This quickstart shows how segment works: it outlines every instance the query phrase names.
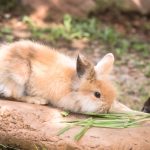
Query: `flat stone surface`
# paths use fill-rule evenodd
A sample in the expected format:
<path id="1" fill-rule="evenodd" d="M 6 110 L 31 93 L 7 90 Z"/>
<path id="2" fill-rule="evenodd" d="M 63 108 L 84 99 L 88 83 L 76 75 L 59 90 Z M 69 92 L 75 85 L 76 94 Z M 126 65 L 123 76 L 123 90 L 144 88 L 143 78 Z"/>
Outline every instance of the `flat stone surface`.
<path id="1" fill-rule="evenodd" d="M 76 142 L 73 138 L 76 133 L 80 131 L 80 127 L 76 127 L 71 129 L 63 134 L 59 136 L 57 136 L 58 131 L 65 126 L 61 121 L 84 117 L 85 116 L 73 114 L 66 117 L 62 117 L 60 113 L 62 111 L 55 108 L 48 106 L 43 106 L 12 101 L 0 100 L 0 144 L 9 144 L 19 148 L 27 150 L 31 150 L 36 149 L 36 147 L 40 148 L 44 147 L 51 150 L 93 150 L 150 150 L 150 123 L 145 123 L 142 127 L 121 129 L 94 128 L 89 129 L 80 141 Z"/>

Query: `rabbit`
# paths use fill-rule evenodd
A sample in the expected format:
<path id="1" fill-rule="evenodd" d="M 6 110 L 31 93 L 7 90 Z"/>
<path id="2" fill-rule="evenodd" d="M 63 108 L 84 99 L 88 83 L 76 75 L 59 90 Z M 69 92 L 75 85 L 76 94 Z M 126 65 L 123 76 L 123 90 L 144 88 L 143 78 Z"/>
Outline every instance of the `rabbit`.
<path id="1" fill-rule="evenodd" d="M 146 113 L 150 113 L 150 97 L 146 100 L 148 101 L 145 101 L 144 105 L 141 111 Z"/>
<path id="2" fill-rule="evenodd" d="M 114 57 L 112 53 L 106 54 L 95 66 L 86 58 L 82 55 L 78 55 L 76 59 L 65 55 L 47 46 L 34 42 L 27 40 L 21 40 L 15 42 L 2 45 L 0 49 L 0 96 L 7 99 L 11 99 L 24 102 L 45 105 L 50 104 L 57 107 L 74 112 L 82 113 L 88 112 L 107 113 L 111 107 L 112 104 L 116 98 L 117 93 L 115 87 L 109 78 L 111 70 L 112 70 L 114 61 Z"/>

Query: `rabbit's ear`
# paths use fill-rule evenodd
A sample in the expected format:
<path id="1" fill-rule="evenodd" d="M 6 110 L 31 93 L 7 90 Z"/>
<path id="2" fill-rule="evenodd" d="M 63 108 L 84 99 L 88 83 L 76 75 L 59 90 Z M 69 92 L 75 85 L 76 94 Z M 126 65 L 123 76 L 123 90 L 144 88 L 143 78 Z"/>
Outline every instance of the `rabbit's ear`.
<path id="1" fill-rule="evenodd" d="M 95 74 L 95 72 L 93 64 L 88 61 L 83 55 L 78 55 L 77 60 L 76 68 L 77 74 L 79 78 L 83 76 L 87 78 L 87 79 L 91 79 L 94 78 Z"/>
<path id="2" fill-rule="evenodd" d="M 98 63 L 95 67 L 96 73 L 99 74 L 109 74 L 111 71 L 113 67 L 114 59 L 114 57 L 112 53 L 109 53 L 105 55 Z"/>

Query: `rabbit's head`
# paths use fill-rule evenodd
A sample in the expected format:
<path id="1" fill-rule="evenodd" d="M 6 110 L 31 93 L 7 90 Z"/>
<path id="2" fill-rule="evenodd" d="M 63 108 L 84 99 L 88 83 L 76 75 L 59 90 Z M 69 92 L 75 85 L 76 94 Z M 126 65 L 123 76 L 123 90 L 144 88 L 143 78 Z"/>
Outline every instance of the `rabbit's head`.
<path id="1" fill-rule="evenodd" d="M 77 61 L 76 69 L 77 73 L 77 79 L 73 84 L 73 91 L 75 91 L 71 93 L 71 97 L 77 101 L 78 99 L 77 105 L 82 106 L 79 108 L 73 108 L 78 110 L 75 111 L 88 112 L 108 112 L 108 111 L 111 106 L 111 105 L 116 98 L 116 92 L 114 87 L 109 78 L 109 75 L 113 67 L 114 57 L 112 53 L 108 53 L 98 62 L 96 66 L 95 66 L 84 57 L 82 56 L 78 56 Z"/>

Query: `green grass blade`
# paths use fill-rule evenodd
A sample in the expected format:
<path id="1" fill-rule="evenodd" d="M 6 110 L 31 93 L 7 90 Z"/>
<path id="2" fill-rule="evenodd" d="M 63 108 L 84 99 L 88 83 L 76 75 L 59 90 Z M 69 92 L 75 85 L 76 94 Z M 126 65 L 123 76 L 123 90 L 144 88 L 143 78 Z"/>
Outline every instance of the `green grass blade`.
<path id="1" fill-rule="evenodd" d="M 84 135 L 91 126 L 85 126 L 85 128 L 84 126 L 82 130 L 81 128 L 81 131 L 77 134 L 75 135 L 74 139 L 77 141 L 79 141 Z"/>
<path id="2" fill-rule="evenodd" d="M 64 118 L 65 117 L 69 115 L 69 112 L 65 111 L 62 111 L 61 114 Z"/>
<path id="3" fill-rule="evenodd" d="M 70 129 L 71 127 L 76 126 L 81 126 L 83 127 L 81 131 L 74 137 L 77 141 L 86 133 L 88 129 L 92 127 L 105 128 L 116 128 L 114 129 L 128 128 L 139 127 L 141 122 L 148 121 L 150 121 L 150 115 L 148 114 L 133 114 L 129 113 L 123 114 L 122 113 L 118 114 L 102 114 L 90 113 L 86 113 L 86 115 L 91 116 L 90 118 L 86 119 L 82 119 L 70 121 L 64 121 L 64 123 L 69 123 L 67 124 L 71 125 L 64 128 L 61 130 L 59 135 Z"/>
<path id="4" fill-rule="evenodd" d="M 60 130 L 57 135 L 59 136 L 60 135 L 67 131 L 71 128 L 73 127 L 70 125 L 69 125 L 65 127 Z"/>

